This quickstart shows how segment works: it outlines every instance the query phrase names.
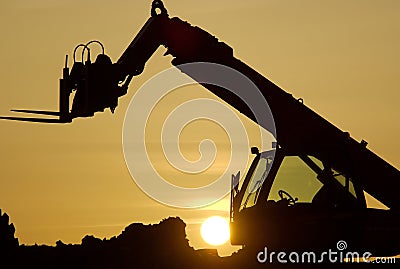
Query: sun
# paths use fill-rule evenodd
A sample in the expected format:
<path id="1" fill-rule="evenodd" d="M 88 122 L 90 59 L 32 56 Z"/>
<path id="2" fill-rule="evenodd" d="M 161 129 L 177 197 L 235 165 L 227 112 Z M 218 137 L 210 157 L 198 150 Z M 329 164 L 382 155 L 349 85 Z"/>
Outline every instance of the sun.
<path id="1" fill-rule="evenodd" d="M 224 244 L 225 243 L 229 240 L 230 236 L 229 225 L 228 221 L 224 218 L 219 216 L 213 216 L 206 219 L 201 226 L 201 234 L 204 241 L 211 245 L 215 245 L 215 246 Z"/>

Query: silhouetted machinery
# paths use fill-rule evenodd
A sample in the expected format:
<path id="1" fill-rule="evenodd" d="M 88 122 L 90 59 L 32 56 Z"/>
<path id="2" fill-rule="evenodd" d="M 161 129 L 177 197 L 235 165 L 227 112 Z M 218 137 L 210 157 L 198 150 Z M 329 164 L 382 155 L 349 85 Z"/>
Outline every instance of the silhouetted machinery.
<path id="1" fill-rule="evenodd" d="M 68 123 L 77 117 L 89 117 L 109 107 L 114 112 L 119 97 L 124 95 L 133 77 L 141 74 L 146 63 L 161 44 L 168 49 L 167 53 L 175 57 L 171 63 L 179 69 L 182 63 L 202 62 L 216 63 L 233 68 L 248 77 L 259 89 L 269 105 L 275 122 L 277 145 L 274 149 L 260 153 L 255 147 L 251 151 L 256 155 L 241 185 L 231 189 L 231 243 L 235 245 L 258 246 L 267 246 L 272 249 L 317 249 L 332 248 L 338 240 L 346 240 L 350 249 L 363 249 L 376 255 L 380 253 L 388 255 L 400 253 L 400 197 L 398 189 L 400 182 L 400 174 L 398 170 L 366 148 L 366 141 L 357 142 L 346 133 L 340 130 L 244 63 L 234 57 L 232 48 L 205 31 L 175 17 L 170 18 L 161 1 L 155 0 L 152 5 L 151 16 L 116 63 L 103 53 L 99 54 L 94 63 L 90 61 L 90 44 L 80 45 L 88 56 L 86 61 L 76 61 L 74 56 L 74 64 L 70 73 L 67 65 L 63 70 L 63 77 L 60 82 L 60 112 L 20 110 L 16 111 L 58 116 L 58 119 L 46 119 L 3 117 L 3 119 L 31 121 Z M 252 112 L 243 101 L 231 92 L 203 82 L 203 86 L 251 119 L 257 122 Z M 366 208 L 365 192 L 370 194 L 389 208 L 389 210 Z M 71 109 L 69 105 L 70 93 L 76 91 Z M 260 124 L 270 132 L 270 126 Z M 233 178 L 236 183 L 238 175 Z"/>

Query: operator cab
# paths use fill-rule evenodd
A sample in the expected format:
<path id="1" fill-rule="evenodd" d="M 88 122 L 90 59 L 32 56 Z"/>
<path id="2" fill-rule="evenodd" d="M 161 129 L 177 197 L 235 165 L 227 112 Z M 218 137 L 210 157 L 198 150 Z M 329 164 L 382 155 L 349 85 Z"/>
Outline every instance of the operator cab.
<path id="1" fill-rule="evenodd" d="M 280 151 L 276 155 L 276 150 L 271 150 L 258 154 L 253 163 L 254 169 L 250 169 L 245 182 L 246 188 L 240 204 L 239 211 L 257 205 L 277 203 L 285 203 L 289 206 L 309 205 L 310 207 L 327 209 L 338 208 L 361 208 L 365 207 L 365 199 L 362 190 L 358 188 L 351 177 L 333 168 L 312 156 L 283 155 Z M 262 187 L 264 195 L 260 195 Z M 274 169 L 272 169 L 274 163 Z"/>
<path id="2" fill-rule="evenodd" d="M 399 219 L 393 219 L 393 214 L 388 210 L 367 209 L 364 192 L 356 177 L 340 170 L 312 155 L 302 155 L 286 152 L 280 148 L 259 153 L 255 150 L 256 155 L 246 175 L 240 188 L 232 188 L 231 219 L 231 243 L 235 245 L 241 245 L 261 247 L 268 246 L 268 248 L 277 250 L 288 249 L 297 250 L 302 249 L 318 251 L 335 247 L 338 241 L 344 240 L 355 249 L 368 248 L 376 251 L 386 251 L 387 245 L 381 238 L 388 240 L 393 237 L 388 234 L 398 230 Z M 393 221 L 393 227 L 383 229 L 382 222 Z M 373 230 L 375 234 L 368 234 Z"/>

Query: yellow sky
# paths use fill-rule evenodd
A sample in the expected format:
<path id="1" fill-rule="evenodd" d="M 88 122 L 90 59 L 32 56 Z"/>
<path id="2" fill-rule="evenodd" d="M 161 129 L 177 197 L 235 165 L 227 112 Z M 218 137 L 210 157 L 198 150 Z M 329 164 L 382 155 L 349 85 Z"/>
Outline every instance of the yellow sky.
<path id="1" fill-rule="evenodd" d="M 178 16 L 210 32 L 234 48 L 235 55 L 296 97 L 302 97 L 307 105 L 343 130 L 348 130 L 356 140 L 364 139 L 370 143 L 368 147 L 395 166 L 400 167 L 399 91 L 400 49 L 400 1 L 342 0 L 319 1 L 315 0 L 222 1 L 164 0 L 170 16 Z M 115 114 L 107 112 L 90 119 L 78 119 L 68 125 L 48 125 L 14 122 L 0 122 L 1 139 L 0 144 L 0 208 L 8 212 L 15 225 L 20 242 L 27 244 L 40 243 L 53 244 L 58 238 L 66 242 L 78 242 L 87 233 L 103 238 L 118 234 L 122 228 L 134 221 L 149 223 L 159 222 L 163 217 L 179 215 L 190 224 L 188 230 L 192 246 L 205 247 L 198 234 L 199 224 L 204 218 L 213 214 L 227 215 L 228 203 L 226 199 L 211 207 L 198 210 L 175 209 L 159 204 L 142 193 L 131 179 L 125 164 L 122 149 L 122 124 L 127 106 L 135 91 L 148 79 L 158 72 L 170 67 L 169 58 L 162 57 L 161 50 L 152 58 L 143 74 L 132 82 L 128 95 L 121 99 Z M 0 114 L 7 115 L 10 108 L 44 109 L 57 110 L 58 86 L 65 55 L 71 53 L 75 45 L 94 39 L 101 40 L 115 62 L 150 15 L 150 1 L 80 1 L 22 0 L 8 1 L 0 0 L 0 31 L 2 35 L 0 46 Z"/>

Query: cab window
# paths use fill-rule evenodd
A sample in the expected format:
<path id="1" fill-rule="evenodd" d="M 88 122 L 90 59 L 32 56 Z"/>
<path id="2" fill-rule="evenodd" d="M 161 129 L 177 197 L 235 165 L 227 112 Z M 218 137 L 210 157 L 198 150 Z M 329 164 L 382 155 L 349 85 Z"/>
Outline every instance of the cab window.
<path id="1" fill-rule="evenodd" d="M 240 210 L 244 208 L 248 208 L 253 206 L 257 203 L 259 193 L 264 182 L 271 168 L 273 161 L 273 154 L 262 154 L 258 163 L 252 175 L 241 203 Z"/>
<path id="2" fill-rule="evenodd" d="M 296 199 L 296 203 L 309 203 L 321 208 L 349 208 L 358 206 L 357 195 L 351 178 L 346 175 L 328 167 L 324 167 L 321 161 L 313 157 L 309 156 L 303 161 L 299 156 L 286 156 L 283 160 L 280 166 L 268 196 L 267 200 L 278 201 L 288 197 L 280 197 L 278 192 L 283 191 L 289 194 L 294 199 Z M 310 162 L 314 163 L 314 170 L 305 163 Z"/>
<path id="3" fill-rule="evenodd" d="M 272 200 L 277 201 L 282 200 L 278 194 L 279 190 L 283 190 L 290 194 L 294 198 L 298 198 L 297 202 L 311 203 L 313 199 L 317 192 L 321 189 L 323 185 L 317 178 L 317 174 L 309 167 L 297 156 L 286 156 L 283 160 L 281 165 L 278 171 L 272 186 L 267 200 Z"/>

